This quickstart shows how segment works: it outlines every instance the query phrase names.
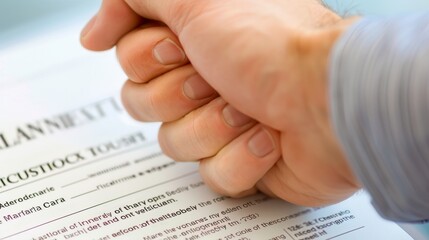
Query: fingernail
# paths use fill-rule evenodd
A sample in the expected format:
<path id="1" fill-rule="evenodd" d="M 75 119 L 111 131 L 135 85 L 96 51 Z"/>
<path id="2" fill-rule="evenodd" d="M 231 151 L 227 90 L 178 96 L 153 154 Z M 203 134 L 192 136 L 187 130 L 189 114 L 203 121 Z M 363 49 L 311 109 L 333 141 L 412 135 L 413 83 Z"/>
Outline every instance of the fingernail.
<path id="1" fill-rule="evenodd" d="M 174 42 L 170 39 L 168 38 L 161 41 L 155 46 L 153 50 L 153 54 L 157 61 L 163 65 L 167 65 L 179 63 L 185 60 L 186 57 L 184 51 Z"/>
<path id="2" fill-rule="evenodd" d="M 215 92 L 213 88 L 198 74 L 194 74 L 185 81 L 183 87 L 183 91 L 185 95 L 191 99 L 197 100 L 206 98 L 210 96 Z"/>
<path id="3" fill-rule="evenodd" d="M 90 32 L 94 25 L 96 21 L 97 15 L 93 16 L 83 29 L 81 32 L 81 38 L 83 38 Z"/>
<path id="4" fill-rule="evenodd" d="M 240 112 L 230 105 L 226 105 L 222 111 L 222 113 L 226 123 L 231 126 L 234 127 L 239 127 L 243 126 L 251 121 L 252 119 L 246 115 Z"/>
<path id="5" fill-rule="evenodd" d="M 248 143 L 248 147 L 251 153 L 258 157 L 263 157 L 267 155 L 273 151 L 274 149 L 274 144 L 272 139 L 270 135 L 266 130 L 262 129 L 261 129 L 251 137 Z"/>

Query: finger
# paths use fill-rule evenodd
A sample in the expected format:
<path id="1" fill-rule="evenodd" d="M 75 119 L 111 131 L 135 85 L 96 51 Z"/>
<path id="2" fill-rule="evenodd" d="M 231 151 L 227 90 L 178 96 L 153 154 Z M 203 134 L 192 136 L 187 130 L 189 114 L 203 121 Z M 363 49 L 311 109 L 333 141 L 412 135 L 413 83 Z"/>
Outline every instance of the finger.
<path id="1" fill-rule="evenodd" d="M 303 103 L 303 93 L 295 93 L 295 89 L 283 85 L 291 78 L 289 71 L 284 68 L 286 64 L 283 58 L 290 55 L 289 49 L 285 49 L 285 40 L 283 31 L 279 38 L 272 38 L 272 32 L 278 31 L 277 24 L 263 28 L 247 28 L 246 26 L 257 26 L 261 27 L 261 23 L 267 23 L 265 11 L 261 11 L 261 7 L 265 7 L 269 5 L 254 0 L 241 11 L 234 10 L 244 7 L 240 1 L 228 1 L 228 3 L 210 0 L 206 1 L 190 0 L 183 1 L 171 0 L 159 0 L 155 1 L 143 0 L 125 0 L 133 10 L 144 17 L 163 22 L 179 37 L 189 59 L 191 59 L 194 66 L 207 82 L 212 86 L 229 102 L 245 113 L 265 123 L 279 128 L 284 127 L 282 122 L 290 121 L 291 117 L 285 118 L 283 113 L 288 111 L 278 111 L 278 109 L 294 109 L 296 103 Z M 234 19 L 249 15 L 253 17 L 239 24 L 235 24 Z M 284 96 L 301 96 L 290 101 L 283 101 Z M 230 22 L 232 26 L 225 31 L 225 22 Z M 241 91 L 237 92 L 232 86 L 241 86 Z M 277 11 L 274 5 L 272 11 Z M 278 121 L 279 117 L 283 121 Z"/>
<path id="2" fill-rule="evenodd" d="M 201 5 L 199 1 L 191 0 L 184 1 L 170 0 L 159 0 L 155 1 L 139 0 L 125 0 L 126 3 L 136 12 L 145 18 L 161 21 L 167 23 L 171 28 L 175 29 L 179 22 L 175 22 L 172 18 L 179 20 L 176 14 L 179 13 L 186 14 L 187 12 L 192 6 L 196 8 Z"/>
<path id="3" fill-rule="evenodd" d="M 129 81 L 126 82 L 122 90 L 122 101 L 126 109 L 134 119 L 142 121 L 157 121 L 168 122 L 179 119 L 189 112 L 207 103 L 216 98 L 217 94 L 214 89 L 209 86 L 189 64 L 173 70 L 156 78 L 145 84 L 140 84 Z"/>
<path id="4" fill-rule="evenodd" d="M 162 74 L 187 63 L 187 58 L 179 42 L 176 37 L 167 27 L 161 26 L 152 26 L 154 27 L 139 28 L 123 37 L 119 42 L 117 46 L 117 54 L 120 64 L 131 81 L 141 83 L 145 82 Z"/>
<path id="5" fill-rule="evenodd" d="M 259 189 L 264 192 L 268 189 L 278 197 L 293 203 L 300 205 L 312 206 L 323 205 L 340 201 L 348 197 L 360 188 L 352 179 L 353 175 L 345 161 L 338 161 L 343 158 L 341 151 L 331 148 L 331 144 L 332 139 L 321 134 L 315 128 L 307 131 L 300 131 L 299 133 L 291 131 L 286 134 L 282 134 L 283 153 L 282 158 L 264 177 L 258 185 Z"/>
<path id="6" fill-rule="evenodd" d="M 284 164 L 284 160 L 280 159 L 275 167 L 271 168 L 257 184 L 257 188 L 262 192 L 267 193 L 268 195 L 280 198 L 294 204 L 305 206 L 318 207 L 336 203 L 349 197 L 357 190 L 342 191 L 342 192 L 331 189 L 327 191 L 317 188 L 317 186 L 303 182 L 299 176 Z"/>
<path id="7" fill-rule="evenodd" d="M 280 159 L 273 168 L 270 169 L 256 185 L 259 190 L 271 196 L 274 196 L 295 204 L 306 206 L 323 206 L 335 202 L 334 199 L 328 198 L 331 196 L 305 183 L 299 178 L 298 178 L 294 172 L 290 170 L 283 159 Z"/>
<path id="8" fill-rule="evenodd" d="M 231 196 L 240 196 L 254 192 L 256 183 L 273 167 L 280 157 L 280 153 L 279 136 L 278 132 L 268 128 L 260 124 L 253 127 L 249 130 L 235 139 L 227 145 L 214 157 L 202 160 L 200 164 L 200 170 L 202 177 L 206 183 L 210 187 L 220 194 Z"/>
<path id="9" fill-rule="evenodd" d="M 201 75 L 228 102 L 244 113 L 261 122 L 277 129 L 285 129 L 291 126 L 300 126 L 310 123 L 327 112 L 325 53 L 318 52 L 322 49 L 329 49 L 330 39 L 319 34 L 309 34 L 301 27 L 306 25 L 299 16 L 312 12 L 316 16 L 327 16 L 331 13 L 315 1 L 309 0 L 296 4 L 279 1 L 249 1 L 244 5 L 242 1 L 188 0 L 184 1 L 168 0 L 151 1 L 147 0 L 126 0 L 138 14 L 165 22 L 179 37 L 188 57 Z M 280 10 L 290 13 L 290 17 L 274 14 Z M 230 87 L 240 85 L 240 91 Z M 290 11 L 290 3 L 297 11 Z M 228 23 L 227 29 L 224 23 Z"/>
<path id="10" fill-rule="evenodd" d="M 181 119 L 173 122 L 163 124 L 160 129 L 159 134 L 159 143 L 165 154 L 179 161 L 192 161 L 213 156 L 223 147 L 228 143 L 255 124 L 253 120 L 247 116 L 242 114 L 229 105 L 222 98 L 218 98 L 203 106 L 191 112 Z"/>
<path id="11" fill-rule="evenodd" d="M 109 49 L 115 45 L 122 36 L 136 27 L 142 22 L 142 18 L 136 13 L 122 0 L 103 0 L 101 7 L 97 15 L 94 16 L 87 24 L 81 32 L 81 44 L 88 49 L 97 51 Z"/>

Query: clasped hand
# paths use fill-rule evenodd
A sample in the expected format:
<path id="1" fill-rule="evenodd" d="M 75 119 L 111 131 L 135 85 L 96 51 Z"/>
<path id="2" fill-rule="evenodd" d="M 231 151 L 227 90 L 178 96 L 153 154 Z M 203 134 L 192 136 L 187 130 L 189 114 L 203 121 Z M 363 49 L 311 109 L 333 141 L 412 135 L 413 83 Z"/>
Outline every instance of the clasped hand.
<path id="1" fill-rule="evenodd" d="M 350 168 L 332 129 L 329 111 L 327 66 L 331 49 L 339 36 L 354 21 L 342 19 L 315 0 L 181 0 L 104 0 L 100 11 L 88 24 L 82 32 L 81 42 L 87 49 L 104 50 L 116 46 L 119 62 L 129 79 L 123 87 L 122 94 L 124 106 L 135 119 L 142 121 L 163 121 L 159 134 L 159 141 L 164 153 L 178 161 L 199 161 L 201 174 L 206 184 L 219 193 L 235 197 L 239 197 L 261 191 L 299 205 L 318 206 L 337 202 L 348 197 L 359 188 L 359 183 Z"/>

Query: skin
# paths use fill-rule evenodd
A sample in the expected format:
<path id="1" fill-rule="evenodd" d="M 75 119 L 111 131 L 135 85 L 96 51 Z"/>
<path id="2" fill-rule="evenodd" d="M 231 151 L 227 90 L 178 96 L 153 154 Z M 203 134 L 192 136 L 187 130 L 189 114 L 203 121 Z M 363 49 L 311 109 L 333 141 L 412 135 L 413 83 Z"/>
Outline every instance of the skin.
<path id="1" fill-rule="evenodd" d="M 226 1 L 212 0 L 199 1 L 195 0 L 104 0 L 99 12 L 82 32 L 81 41 L 86 48 L 93 50 L 106 50 L 116 45 L 119 62 L 129 78 L 122 91 L 123 102 L 130 115 L 141 121 L 163 121 L 159 136 L 160 145 L 167 155 L 179 161 L 199 161 L 201 174 L 207 185 L 219 193 L 235 197 L 239 197 L 260 191 L 296 204 L 308 206 L 320 206 L 344 200 L 361 187 L 353 173 L 332 130 L 327 95 L 329 54 L 337 39 L 356 19 L 342 19 L 315 0 L 230 0 Z M 170 45 L 162 58 L 156 47 L 166 42 Z M 180 49 L 173 53 L 172 48 Z"/>

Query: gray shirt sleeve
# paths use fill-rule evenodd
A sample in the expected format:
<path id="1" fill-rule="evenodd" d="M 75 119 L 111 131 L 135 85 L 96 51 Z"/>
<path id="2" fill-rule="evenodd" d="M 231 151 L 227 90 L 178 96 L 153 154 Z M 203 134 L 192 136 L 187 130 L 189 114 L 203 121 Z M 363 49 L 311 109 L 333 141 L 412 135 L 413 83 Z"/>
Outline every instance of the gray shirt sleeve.
<path id="1" fill-rule="evenodd" d="M 331 54 L 330 71 L 330 92 L 331 114 L 335 130 L 340 140 L 347 157 L 354 171 L 372 198 L 373 205 L 383 217 L 395 221 L 414 222 L 427 221 L 429 217 L 429 13 L 388 18 L 368 18 L 361 20 L 347 31 L 336 44 Z"/>

